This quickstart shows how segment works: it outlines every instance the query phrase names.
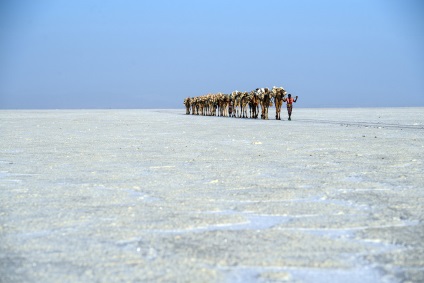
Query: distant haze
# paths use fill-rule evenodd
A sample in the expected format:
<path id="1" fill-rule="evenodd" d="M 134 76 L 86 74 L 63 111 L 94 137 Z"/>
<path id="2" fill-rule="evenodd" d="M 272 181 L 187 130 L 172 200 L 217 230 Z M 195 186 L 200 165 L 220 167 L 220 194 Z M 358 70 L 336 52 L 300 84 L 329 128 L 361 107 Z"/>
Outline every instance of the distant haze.
<path id="1" fill-rule="evenodd" d="M 147 1 L 53 0 L 23 1 L 2 1 L 0 5 L 0 109 L 47 108 L 183 108 L 183 98 L 218 92 L 229 93 L 234 90 L 249 91 L 259 87 L 283 86 L 288 92 L 299 96 L 298 107 L 424 106 L 424 1 L 414 0 L 281 1 L 277 0 L 252 1 L 248 0 L 178 1 L 165 0 Z"/>

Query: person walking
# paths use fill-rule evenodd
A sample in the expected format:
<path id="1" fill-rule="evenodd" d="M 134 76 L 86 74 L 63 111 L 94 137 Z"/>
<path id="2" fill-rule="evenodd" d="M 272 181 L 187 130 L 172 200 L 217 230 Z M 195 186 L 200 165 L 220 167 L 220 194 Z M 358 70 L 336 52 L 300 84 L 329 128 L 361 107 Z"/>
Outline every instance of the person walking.
<path id="1" fill-rule="evenodd" d="M 297 101 L 298 97 L 297 95 L 294 99 L 293 99 L 291 95 L 292 94 L 288 94 L 288 98 L 283 98 L 283 101 L 287 103 L 288 118 L 288 120 L 291 120 L 291 116 L 292 112 L 293 104 L 294 103 Z"/>

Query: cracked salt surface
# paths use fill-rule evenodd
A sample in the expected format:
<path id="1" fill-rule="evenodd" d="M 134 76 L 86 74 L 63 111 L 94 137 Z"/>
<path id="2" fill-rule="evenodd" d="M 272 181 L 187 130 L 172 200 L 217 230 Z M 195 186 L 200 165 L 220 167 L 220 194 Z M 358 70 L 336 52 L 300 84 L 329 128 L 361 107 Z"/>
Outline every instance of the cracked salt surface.
<path id="1" fill-rule="evenodd" d="M 232 211 L 226 211 L 222 212 L 204 212 L 207 214 L 234 215 L 238 215 L 247 220 L 245 221 L 233 223 L 226 223 L 210 225 L 202 227 L 189 228 L 185 229 L 159 230 L 155 230 L 151 232 L 182 234 L 180 233 L 203 232 L 221 230 L 229 230 L 233 231 L 242 230 L 259 230 L 271 228 L 278 224 L 281 224 L 288 221 L 288 217 L 284 216 L 272 215 L 260 215 L 249 213 L 239 213 Z"/>
<path id="2" fill-rule="evenodd" d="M 423 176 L 424 108 L 367 109 L 295 109 L 292 122 L 271 120 L 267 121 L 185 115 L 183 110 L 89 110 L 67 111 L 0 111 L 0 243 L 0 282 L 6 282 L 177 282 L 424 282 L 424 209 Z"/>
<path id="3" fill-rule="evenodd" d="M 378 270 L 368 266 L 363 266 L 363 267 L 352 269 L 328 269 L 298 268 L 294 268 L 262 267 L 239 267 L 226 269 L 222 269 L 227 275 L 224 282 L 240 283 L 244 282 L 248 283 L 253 282 L 313 282 L 317 283 L 338 282 L 353 283 L 357 282 L 370 283 L 381 282 L 381 275 Z"/>

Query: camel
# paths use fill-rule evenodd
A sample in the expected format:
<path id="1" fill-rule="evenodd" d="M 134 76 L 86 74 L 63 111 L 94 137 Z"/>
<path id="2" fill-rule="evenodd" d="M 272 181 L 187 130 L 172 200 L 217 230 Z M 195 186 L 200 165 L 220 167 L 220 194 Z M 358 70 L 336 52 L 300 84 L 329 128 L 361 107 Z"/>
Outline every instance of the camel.
<path id="1" fill-rule="evenodd" d="M 233 91 L 231 95 L 232 97 L 233 113 L 233 117 L 241 117 L 241 111 L 240 106 L 241 94 L 242 94 L 241 92 L 236 90 L 237 91 Z"/>
<path id="2" fill-rule="evenodd" d="M 184 99 L 184 104 L 186 108 L 186 115 L 189 115 L 190 113 L 191 100 L 190 97 L 188 97 Z"/>
<path id="3" fill-rule="evenodd" d="M 211 110 L 210 103 L 210 95 L 212 94 L 208 94 L 202 97 L 202 115 L 205 116 L 209 116 L 210 114 L 210 108 Z"/>
<path id="4" fill-rule="evenodd" d="M 223 111 L 223 115 L 221 116 L 225 116 L 229 117 L 230 115 L 229 111 L 230 105 L 230 96 L 227 94 L 223 94 L 223 101 L 222 105 Z"/>
<path id="5" fill-rule="evenodd" d="M 204 116 L 208 115 L 209 111 L 208 95 L 204 95 L 206 96 L 201 96 L 200 101 L 200 106 L 201 110 L 200 112 L 202 116 Z"/>
<path id="6" fill-rule="evenodd" d="M 228 116 L 228 110 L 229 100 L 229 96 L 225 94 L 219 93 L 215 96 L 217 96 L 218 114 L 220 116 Z"/>
<path id="7" fill-rule="evenodd" d="M 212 95 L 210 99 L 211 99 L 211 116 L 217 116 L 218 101 L 219 97 L 216 95 Z"/>
<path id="8" fill-rule="evenodd" d="M 192 99 L 192 107 L 193 105 L 192 109 L 194 106 L 194 110 L 192 111 L 192 115 L 200 115 L 199 111 L 201 110 L 201 97 L 195 97 L 193 98 Z"/>
<path id="9" fill-rule="evenodd" d="M 199 96 L 201 97 L 197 97 L 196 112 L 197 110 L 196 115 L 203 115 L 204 107 L 203 96 Z"/>
<path id="10" fill-rule="evenodd" d="M 233 117 L 233 112 L 234 112 L 233 110 L 234 106 L 233 101 L 231 93 L 229 96 L 228 94 L 228 101 L 229 99 L 228 106 L 228 113 L 229 117 Z"/>
<path id="11" fill-rule="evenodd" d="M 258 116 L 259 108 L 259 99 L 257 95 L 256 91 L 251 91 L 249 95 L 250 97 L 249 105 L 250 111 L 250 118 L 254 118 L 255 120 Z"/>
<path id="12" fill-rule="evenodd" d="M 242 118 L 248 118 L 247 111 L 247 106 L 248 106 L 250 101 L 250 97 L 248 92 L 243 92 L 240 97 L 240 102 L 241 114 Z"/>
<path id="13" fill-rule="evenodd" d="M 206 108 L 205 115 L 209 116 L 213 116 L 213 112 L 214 102 L 213 96 L 212 94 L 208 94 L 206 97 L 206 101 L 205 102 Z"/>
<path id="14" fill-rule="evenodd" d="M 191 115 L 195 115 L 196 105 L 197 100 L 196 97 L 192 97 L 191 100 Z"/>
<path id="15" fill-rule="evenodd" d="M 270 92 L 268 88 L 258 88 L 257 87 L 256 92 L 259 98 L 259 101 L 261 105 L 261 119 L 265 119 L 268 120 L 268 109 L 271 103 L 271 97 Z"/>
<path id="16" fill-rule="evenodd" d="M 214 96 L 216 96 L 216 102 L 217 112 L 217 116 L 223 116 L 223 97 L 222 93 L 218 93 Z"/>
<path id="17" fill-rule="evenodd" d="M 287 92 L 285 91 L 283 87 L 275 87 L 275 85 L 271 91 L 272 96 L 274 99 L 275 106 L 276 110 L 276 120 L 281 120 L 280 114 L 281 110 L 281 107 L 283 103 L 283 100 Z"/>

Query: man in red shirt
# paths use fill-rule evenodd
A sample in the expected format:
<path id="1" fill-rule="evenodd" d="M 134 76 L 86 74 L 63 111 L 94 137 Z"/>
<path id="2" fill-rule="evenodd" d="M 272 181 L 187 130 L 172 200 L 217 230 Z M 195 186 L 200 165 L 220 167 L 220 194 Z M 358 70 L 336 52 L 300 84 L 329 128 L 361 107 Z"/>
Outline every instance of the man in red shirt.
<path id="1" fill-rule="evenodd" d="M 283 101 L 287 103 L 287 107 L 288 115 L 289 116 L 288 120 L 291 120 L 292 109 L 293 107 L 293 103 L 297 101 L 298 97 L 297 95 L 294 99 L 291 96 L 291 94 L 288 94 L 288 98 L 283 98 Z"/>

